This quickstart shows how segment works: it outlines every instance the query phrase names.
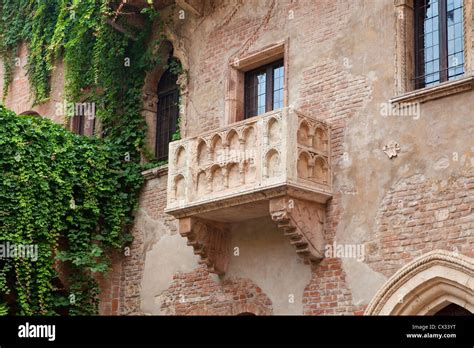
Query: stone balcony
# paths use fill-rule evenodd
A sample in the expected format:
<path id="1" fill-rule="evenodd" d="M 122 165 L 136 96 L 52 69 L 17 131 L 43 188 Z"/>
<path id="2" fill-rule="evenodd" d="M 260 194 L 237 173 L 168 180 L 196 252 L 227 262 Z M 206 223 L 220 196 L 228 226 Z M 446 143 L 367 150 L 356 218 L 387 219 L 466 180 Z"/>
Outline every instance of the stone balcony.
<path id="1" fill-rule="evenodd" d="M 324 218 L 324 204 L 331 196 L 330 129 L 326 123 L 309 117 L 289 108 L 285 108 L 255 117 L 194 137 L 172 142 L 169 149 L 169 162 L 167 204 L 165 211 L 180 220 L 180 233 L 188 239 L 188 244 L 192 245 L 211 271 L 223 274 L 226 265 L 216 263 L 219 253 L 225 253 L 227 224 L 269 215 L 285 233 L 296 247 L 298 254 L 309 261 L 315 261 L 322 258 Z"/>

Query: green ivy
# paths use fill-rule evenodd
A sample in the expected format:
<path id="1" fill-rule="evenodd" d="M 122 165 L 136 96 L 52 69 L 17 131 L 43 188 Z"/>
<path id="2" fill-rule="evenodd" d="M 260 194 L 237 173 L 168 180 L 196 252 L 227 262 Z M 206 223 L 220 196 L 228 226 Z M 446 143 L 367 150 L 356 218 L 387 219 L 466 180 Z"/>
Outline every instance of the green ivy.
<path id="1" fill-rule="evenodd" d="M 3 95 L 5 96 L 11 81 L 13 68 L 15 64 L 16 50 L 19 43 L 23 40 L 28 40 L 31 32 L 30 22 L 28 21 L 30 10 L 30 1 L 24 0 L 0 0 L 0 56 L 2 59 L 4 67 L 4 78 Z"/>
<path id="2" fill-rule="evenodd" d="M 67 101 L 95 103 L 102 138 L 77 136 L 46 119 L 16 115 L 0 105 L 0 146 L 2 153 L 0 164 L 2 175 L 0 186 L 0 243 L 38 246 L 38 259 L 0 259 L 0 302 L 8 303 L 8 313 L 25 315 L 40 314 L 97 314 L 99 291 L 95 275 L 108 271 L 110 252 L 121 248 L 131 239 L 128 229 L 133 221 L 133 212 L 137 205 L 138 193 L 143 182 L 140 160 L 145 148 L 146 125 L 141 113 L 141 94 L 146 72 L 160 62 L 152 54 L 163 38 L 161 34 L 156 41 L 150 42 L 152 24 L 157 21 L 162 29 L 159 14 L 150 7 L 141 12 L 146 25 L 142 29 L 130 26 L 118 16 L 117 22 L 128 34 L 117 31 L 107 21 L 116 16 L 107 0 L 0 0 L 0 54 L 5 64 L 4 96 L 11 78 L 12 60 L 19 43 L 25 41 L 28 47 L 27 71 L 35 104 L 44 103 L 50 96 L 51 74 L 58 59 L 63 59 L 65 67 L 65 88 Z M 58 262 L 64 270 L 58 277 Z M 59 278 L 67 285 L 68 289 L 63 289 Z"/>
<path id="3" fill-rule="evenodd" d="M 31 116 L 17 116 L 0 105 L 0 144 L 3 155 L 0 160 L 2 175 L 0 186 L 1 244 L 36 245 L 38 249 L 37 259 L 25 258 L 5 258 L 0 264 L 0 290 L 4 297 L 11 294 L 16 298 L 17 314 L 54 314 L 56 309 L 68 302 L 69 314 L 88 314 L 97 312 L 97 285 L 92 275 L 107 271 L 110 252 L 131 239 L 125 228 L 131 223 L 131 213 L 137 202 L 137 193 L 143 182 L 139 165 L 135 163 L 125 163 L 117 154 L 117 147 L 111 140 L 77 136 L 47 119 Z M 54 266 L 55 258 L 61 261 L 69 276 L 68 283 L 72 284 L 65 298 L 57 298 L 57 290 L 53 285 L 59 276 Z"/>
<path id="4" fill-rule="evenodd" d="M 187 79 L 186 72 L 185 70 L 184 70 L 180 61 L 176 59 L 173 58 L 169 60 L 168 64 L 164 66 L 164 69 L 168 69 L 171 73 L 177 76 L 179 76 L 184 75 Z M 171 139 L 172 141 L 176 141 L 181 139 L 181 131 L 180 127 L 181 125 L 181 119 L 179 118 L 178 117 L 176 127 L 176 131 L 172 134 Z M 178 100 L 178 106 L 177 104 L 178 109 L 181 109 L 181 103 L 182 101 L 180 96 Z"/>

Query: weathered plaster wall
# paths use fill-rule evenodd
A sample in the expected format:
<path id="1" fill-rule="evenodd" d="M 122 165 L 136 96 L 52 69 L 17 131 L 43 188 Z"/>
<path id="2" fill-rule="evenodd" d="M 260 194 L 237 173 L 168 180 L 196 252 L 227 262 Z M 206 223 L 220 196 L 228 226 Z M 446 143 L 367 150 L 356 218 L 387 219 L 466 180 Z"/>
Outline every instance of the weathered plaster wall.
<path id="1" fill-rule="evenodd" d="M 254 219 L 232 226 L 232 233 L 231 246 L 232 252 L 228 270 L 224 278 L 242 277 L 254 280 L 273 303 L 273 314 L 281 315 L 288 314 L 302 314 L 302 300 L 304 288 L 311 278 L 310 268 L 301 261 L 296 255 L 294 247 L 290 243 L 288 238 L 284 236 L 282 231 L 276 227 L 273 221 L 269 218 Z"/>
<path id="2" fill-rule="evenodd" d="M 175 232 L 170 234 L 166 227 L 158 220 L 153 220 L 148 217 L 140 216 L 138 224 L 148 223 L 147 234 L 150 238 L 148 247 L 146 250 L 146 261 L 144 266 L 140 297 L 141 299 L 141 310 L 146 313 L 161 313 L 161 295 L 171 284 L 174 274 L 179 273 L 190 272 L 197 268 L 199 258 L 192 253 L 186 243 L 186 239 Z M 142 227 L 137 224 L 139 230 Z"/>

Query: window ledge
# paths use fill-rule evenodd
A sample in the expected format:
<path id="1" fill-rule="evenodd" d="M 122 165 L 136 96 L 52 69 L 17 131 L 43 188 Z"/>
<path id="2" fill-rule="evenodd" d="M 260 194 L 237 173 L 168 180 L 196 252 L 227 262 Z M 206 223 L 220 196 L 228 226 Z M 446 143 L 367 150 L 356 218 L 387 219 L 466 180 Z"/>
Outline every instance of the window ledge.
<path id="1" fill-rule="evenodd" d="M 390 99 L 390 103 L 394 104 L 405 103 L 422 103 L 431 100 L 442 98 L 451 95 L 460 93 L 474 89 L 474 76 L 467 76 L 460 79 L 452 81 L 445 82 L 435 86 L 425 88 L 412 91 Z"/>
<path id="2" fill-rule="evenodd" d="M 164 176 L 168 174 L 168 164 L 166 164 L 150 169 L 146 170 L 140 173 L 146 178 L 144 179 L 149 180 L 157 178 Z"/>

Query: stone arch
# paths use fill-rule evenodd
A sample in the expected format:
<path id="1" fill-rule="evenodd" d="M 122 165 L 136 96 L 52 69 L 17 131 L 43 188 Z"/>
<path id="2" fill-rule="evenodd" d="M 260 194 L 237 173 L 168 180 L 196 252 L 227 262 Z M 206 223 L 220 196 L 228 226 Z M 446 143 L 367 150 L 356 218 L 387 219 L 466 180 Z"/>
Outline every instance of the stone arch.
<path id="1" fill-rule="evenodd" d="M 280 123 L 278 119 L 274 117 L 271 117 L 268 121 L 267 125 L 268 143 L 268 144 L 273 145 L 278 144 L 280 141 L 281 134 L 280 129 Z"/>
<path id="2" fill-rule="evenodd" d="M 209 158 L 209 152 L 207 144 L 202 138 L 198 142 L 197 149 L 196 147 L 197 159 L 198 165 L 201 167 L 205 165 L 208 162 Z"/>
<path id="3" fill-rule="evenodd" d="M 29 111 L 25 111 L 19 114 L 21 116 L 30 116 L 41 117 L 41 115 L 37 112 L 33 110 L 27 110 Z"/>
<path id="4" fill-rule="evenodd" d="M 308 123 L 304 120 L 300 122 L 299 127 L 297 134 L 297 136 L 298 144 L 309 147 L 313 145 L 312 144 L 310 137 L 310 127 Z"/>
<path id="5" fill-rule="evenodd" d="M 241 180 L 239 166 L 237 163 L 231 163 L 227 164 L 227 177 L 228 187 L 231 188 L 237 187 L 241 184 Z"/>
<path id="6" fill-rule="evenodd" d="M 186 184 L 184 176 L 180 174 L 181 175 L 177 175 L 174 179 L 175 189 L 175 198 L 179 200 L 182 199 L 184 199 L 186 194 L 185 189 L 186 191 Z"/>
<path id="7" fill-rule="evenodd" d="M 315 131 L 313 146 L 317 151 L 327 152 L 328 146 L 328 138 L 327 131 L 320 127 L 317 127 Z"/>
<path id="8" fill-rule="evenodd" d="M 216 192 L 221 190 L 224 189 L 224 182 L 222 174 L 222 169 L 219 165 L 215 164 L 210 168 L 211 178 L 211 188 L 212 192 Z"/>
<path id="9" fill-rule="evenodd" d="M 185 146 L 179 146 L 176 151 L 175 154 L 175 165 L 178 171 L 179 171 L 183 170 L 186 164 L 186 151 L 184 147 Z"/>
<path id="10" fill-rule="evenodd" d="M 280 175 L 281 173 L 281 165 L 280 161 L 281 161 L 279 152 L 275 149 L 271 149 L 267 152 L 266 157 L 265 165 L 266 173 L 265 177 L 276 177 Z"/>
<path id="11" fill-rule="evenodd" d="M 157 112 L 158 92 L 157 87 L 161 78 L 165 71 L 163 68 L 162 64 L 157 64 L 156 66 L 152 67 L 145 77 L 143 88 L 142 107 L 142 112 L 147 124 L 147 146 L 154 151 L 156 151 L 156 144 Z M 155 50 L 154 55 L 160 58 L 159 61 L 166 62 L 172 53 L 173 49 L 172 45 L 169 41 L 165 41 Z"/>
<path id="12" fill-rule="evenodd" d="M 196 179 L 196 193 L 198 197 L 199 198 L 200 198 L 206 194 L 208 190 L 209 185 L 207 175 L 205 171 L 202 170 L 197 174 Z"/>
<path id="13" fill-rule="evenodd" d="M 157 147 L 158 110 L 159 92 L 157 86 L 164 80 L 169 80 L 165 77 L 170 71 L 166 69 L 166 63 L 172 60 L 179 61 L 183 67 L 183 70 L 187 70 L 184 66 L 183 61 L 177 53 L 177 49 L 171 40 L 165 39 L 160 44 L 154 51 L 153 54 L 157 59 L 158 64 L 150 68 L 145 77 L 143 88 L 142 107 L 142 114 L 146 121 L 148 127 L 147 136 L 147 144 L 149 148 L 153 150 L 156 155 Z M 185 106 L 187 101 L 183 91 L 187 89 L 187 80 L 183 77 L 187 74 L 182 74 L 175 77 L 175 81 L 178 97 L 180 101 L 180 106 L 178 110 L 178 117 L 181 136 L 184 138 L 186 129 L 180 125 L 185 124 L 185 119 L 186 113 Z"/>
<path id="14" fill-rule="evenodd" d="M 225 158 L 223 142 L 222 138 L 219 134 L 215 134 L 212 138 L 210 142 L 210 150 L 212 154 L 212 161 L 215 163 L 221 161 L 223 161 Z"/>
<path id="15" fill-rule="evenodd" d="M 301 151 L 298 157 L 297 166 L 297 172 L 298 178 L 307 179 L 309 179 L 311 175 L 310 165 L 311 161 L 311 157 L 309 153 L 306 151 Z"/>
<path id="16" fill-rule="evenodd" d="M 453 303 L 451 303 L 433 314 L 435 316 L 469 316 L 474 314 L 470 312 L 466 309 L 465 308 Z"/>
<path id="17" fill-rule="evenodd" d="M 226 140 L 226 144 L 228 145 L 229 151 L 233 152 L 232 153 L 231 156 L 232 158 L 232 155 L 236 155 L 240 149 L 240 138 L 238 133 L 236 129 L 232 129 L 227 133 Z"/>
<path id="18" fill-rule="evenodd" d="M 250 161 L 251 160 L 246 160 L 243 165 L 244 184 L 254 183 L 256 179 L 256 168 L 254 160 Z"/>
<path id="19" fill-rule="evenodd" d="M 464 308 L 474 314 L 474 260 L 468 256 L 444 250 L 434 250 L 412 261 L 396 272 L 376 294 L 366 309 L 365 315 L 430 315 L 434 314 L 444 307 L 452 303 Z"/>
<path id="20" fill-rule="evenodd" d="M 328 169 L 329 167 L 327 162 L 326 159 L 321 156 L 317 156 L 314 158 L 313 181 L 324 184 L 328 184 Z"/>
<path id="21" fill-rule="evenodd" d="M 246 151 L 253 150 L 256 145 L 257 139 L 256 131 L 254 126 L 252 124 L 251 126 L 245 127 L 242 133 L 245 145 L 245 149 Z"/>
<path id="22" fill-rule="evenodd" d="M 180 62 L 184 72 L 188 72 L 190 66 L 188 53 L 185 47 L 184 40 L 178 36 L 174 30 L 173 30 L 165 23 L 164 25 L 165 35 L 167 39 L 171 44 L 173 48 L 172 57 L 177 59 Z M 188 136 L 187 131 L 187 108 L 189 100 L 188 93 L 188 80 L 189 78 L 187 73 L 184 73 L 179 76 L 178 80 L 178 84 L 180 87 L 180 108 L 179 112 L 180 124 L 180 129 L 181 137 L 184 138 Z M 160 32 L 159 30 L 156 30 L 156 34 Z"/>
<path id="23" fill-rule="evenodd" d="M 249 302 L 251 303 L 233 303 L 230 311 L 230 315 L 239 316 L 260 316 L 273 315 L 272 310 L 266 307 L 254 302 Z"/>
<path id="24" fill-rule="evenodd" d="M 189 70 L 189 66 L 190 66 L 188 57 L 188 53 L 185 48 L 184 40 L 177 35 L 174 30 L 170 29 L 170 27 L 165 23 L 164 27 L 165 31 L 165 35 L 168 41 L 172 44 L 173 48 L 173 56 L 180 60 L 182 64 L 184 70 Z"/>

